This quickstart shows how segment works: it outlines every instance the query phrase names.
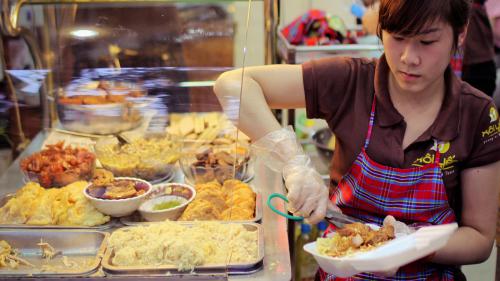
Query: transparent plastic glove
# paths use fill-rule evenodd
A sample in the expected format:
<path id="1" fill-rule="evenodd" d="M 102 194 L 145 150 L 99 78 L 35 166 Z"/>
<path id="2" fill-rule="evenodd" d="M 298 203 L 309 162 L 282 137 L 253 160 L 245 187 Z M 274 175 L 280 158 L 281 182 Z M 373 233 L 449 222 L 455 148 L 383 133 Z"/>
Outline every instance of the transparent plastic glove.
<path id="1" fill-rule="evenodd" d="M 298 155 L 289 161 L 283 170 L 283 177 L 289 194 L 287 195 L 289 202 L 288 208 L 293 214 L 302 216 L 309 222 L 315 224 L 324 218 L 328 207 L 329 208 L 334 209 L 329 200 L 329 194 L 327 186 L 324 184 L 323 180 L 318 172 L 309 166 L 309 158 L 304 155 Z"/>
<path id="2" fill-rule="evenodd" d="M 281 173 L 285 165 L 293 158 L 298 155 L 303 155 L 304 153 L 302 147 L 297 141 L 295 133 L 290 126 L 269 133 L 252 144 L 252 152 L 256 154 L 269 168 L 276 172 Z"/>

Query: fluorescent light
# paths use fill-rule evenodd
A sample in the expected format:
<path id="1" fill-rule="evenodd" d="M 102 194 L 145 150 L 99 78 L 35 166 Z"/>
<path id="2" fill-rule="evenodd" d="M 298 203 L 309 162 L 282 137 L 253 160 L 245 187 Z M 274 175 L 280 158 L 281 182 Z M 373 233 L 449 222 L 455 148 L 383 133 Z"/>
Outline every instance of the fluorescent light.
<path id="1" fill-rule="evenodd" d="M 179 81 L 178 86 L 183 87 L 204 87 L 213 86 L 215 83 L 215 81 L 183 81 L 185 82 L 180 82 Z"/>
<path id="2" fill-rule="evenodd" d="M 73 36 L 79 38 L 88 38 L 97 36 L 99 34 L 97 31 L 89 29 L 75 29 L 77 30 L 73 30 L 69 33 Z"/>

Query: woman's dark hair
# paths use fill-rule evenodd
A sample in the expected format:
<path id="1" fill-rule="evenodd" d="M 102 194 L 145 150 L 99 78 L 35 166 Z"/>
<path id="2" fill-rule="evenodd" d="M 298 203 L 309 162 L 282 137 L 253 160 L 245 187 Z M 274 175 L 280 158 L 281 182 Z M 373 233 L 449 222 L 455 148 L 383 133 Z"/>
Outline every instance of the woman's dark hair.
<path id="1" fill-rule="evenodd" d="M 450 24 L 453 30 L 454 46 L 456 50 L 458 43 L 458 35 L 463 32 L 468 20 L 470 9 L 470 0 L 380 0 L 379 21 L 377 29 L 377 34 L 382 40 L 382 30 L 403 36 L 413 36 L 418 34 L 423 28 L 437 20 L 441 20 L 446 23 Z"/>

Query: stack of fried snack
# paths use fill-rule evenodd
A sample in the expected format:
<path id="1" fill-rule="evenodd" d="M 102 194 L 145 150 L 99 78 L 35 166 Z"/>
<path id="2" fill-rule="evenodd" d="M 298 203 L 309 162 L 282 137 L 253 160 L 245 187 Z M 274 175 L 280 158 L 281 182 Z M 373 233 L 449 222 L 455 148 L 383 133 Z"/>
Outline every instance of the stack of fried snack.
<path id="1" fill-rule="evenodd" d="M 249 142 L 249 138 L 240 131 L 238 137 L 236 133 L 236 128 L 221 112 L 208 112 L 206 113 L 189 113 L 177 114 L 175 113 L 170 115 L 170 126 L 165 130 L 170 134 L 181 137 L 187 141 L 193 141 L 201 144 L 228 145 L 234 143 L 237 137 L 240 141 Z"/>
<path id="2" fill-rule="evenodd" d="M 184 221 L 207 220 L 249 220 L 254 218 L 255 207 L 256 203 L 256 195 L 248 185 L 238 180 L 226 180 L 222 186 L 216 181 L 195 185 L 196 193 L 196 197 L 188 206 L 179 219 Z"/>
<path id="3" fill-rule="evenodd" d="M 110 217 L 98 212 L 84 196 L 83 191 L 88 184 L 86 181 L 78 181 L 61 188 L 52 188 L 48 189 L 42 188 L 38 183 L 30 182 L 16 192 L 15 196 L 8 201 L 0 210 L 0 224 L 17 224 L 40 225 L 63 225 L 86 226 L 94 226 L 103 224 L 109 221 Z"/>

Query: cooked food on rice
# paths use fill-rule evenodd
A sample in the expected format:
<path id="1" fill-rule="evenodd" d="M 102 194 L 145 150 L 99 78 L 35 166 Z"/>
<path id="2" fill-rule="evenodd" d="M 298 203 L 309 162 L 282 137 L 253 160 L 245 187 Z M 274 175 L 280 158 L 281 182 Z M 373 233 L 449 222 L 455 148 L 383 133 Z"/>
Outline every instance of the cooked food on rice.
<path id="1" fill-rule="evenodd" d="M 326 238 L 317 238 L 317 249 L 320 254 L 335 257 L 339 257 L 351 255 L 359 252 L 360 251 L 366 251 L 374 248 L 386 242 L 395 238 L 394 226 L 390 224 L 385 224 L 377 230 L 374 230 L 369 226 L 365 224 L 356 222 L 357 223 L 348 224 L 343 228 L 337 229 L 333 236 Z"/>

